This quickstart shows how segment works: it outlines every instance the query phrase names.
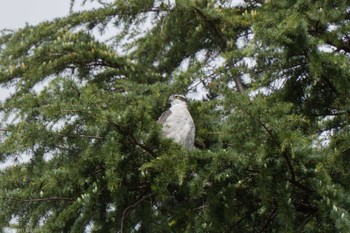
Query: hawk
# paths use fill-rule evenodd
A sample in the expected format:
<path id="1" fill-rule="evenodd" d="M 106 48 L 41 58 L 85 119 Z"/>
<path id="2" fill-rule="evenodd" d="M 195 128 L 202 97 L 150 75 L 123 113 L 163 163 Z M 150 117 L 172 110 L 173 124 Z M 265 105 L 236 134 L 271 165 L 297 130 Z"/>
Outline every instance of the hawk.
<path id="1" fill-rule="evenodd" d="M 171 139 L 185 147 L 189 149 L 194 149 L 195 127 L 193 120 L 188 110 L 187 101 L 186 97 L 178 94 L 174 94 L 169 97 L 169 100 L 172 106 L 159 117 L 158 121 L 162 126 L 162 134 L 167 138 Z"/>

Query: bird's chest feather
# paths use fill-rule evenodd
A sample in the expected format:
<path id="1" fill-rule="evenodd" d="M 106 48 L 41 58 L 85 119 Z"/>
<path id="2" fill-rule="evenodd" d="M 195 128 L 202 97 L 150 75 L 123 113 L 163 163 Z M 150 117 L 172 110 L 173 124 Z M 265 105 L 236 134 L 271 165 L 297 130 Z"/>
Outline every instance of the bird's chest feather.
<path id="1" fill-rule="evenodd" d="M 187 124 L 191 121 L 192 121 L 191 117 L 186 107 L 178 106 L 174 106 L 170 108 L 170 111 L 173 113 L 169 116 L 168 121 L 169 124 L 171 122 L 178 125 L 179 126 Z"/>

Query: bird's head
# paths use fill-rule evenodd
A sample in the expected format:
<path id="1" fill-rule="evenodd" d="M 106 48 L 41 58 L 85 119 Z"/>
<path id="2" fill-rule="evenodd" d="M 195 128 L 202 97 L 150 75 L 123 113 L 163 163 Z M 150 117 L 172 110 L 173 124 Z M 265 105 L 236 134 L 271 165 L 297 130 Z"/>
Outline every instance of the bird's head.
<path id="1" fill-rule="evenodd" d="M 174 94 L 170 96 L 169 99 L 170 102 L 172 106 L 178 104 L 186 104 L 187 106 L 187 100 L 185 96 L 183 95 L 178 94 Z"/>

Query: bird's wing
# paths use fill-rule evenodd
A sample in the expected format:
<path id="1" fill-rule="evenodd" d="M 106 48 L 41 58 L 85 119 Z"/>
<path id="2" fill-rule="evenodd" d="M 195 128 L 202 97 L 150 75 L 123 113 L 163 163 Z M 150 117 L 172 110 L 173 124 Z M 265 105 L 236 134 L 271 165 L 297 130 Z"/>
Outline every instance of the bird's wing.
<path id="1" fill-rule="evenodd" d="M 158 122 L 158 123 L 163 124 L 165 123 L 168 117 L 172 114 L 171 110 L 166 110 L 168 111 L 163 112 L 161 116 L 159 117 Z"/>

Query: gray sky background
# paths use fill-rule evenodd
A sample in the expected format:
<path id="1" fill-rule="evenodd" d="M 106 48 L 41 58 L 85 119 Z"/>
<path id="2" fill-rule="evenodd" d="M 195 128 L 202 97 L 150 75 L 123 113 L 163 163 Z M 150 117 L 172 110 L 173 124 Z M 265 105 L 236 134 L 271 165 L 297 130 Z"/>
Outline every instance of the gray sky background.
<path id="1" fill-rule="evenodd" d="M 8 28 L 13 29 L 23 27 L 27 22 L 30 24 L 36 24 L 48 19 L 50 19 L 67 15 L 69 12 L 70 0 L 0 0 L 0 29 Z"/>

